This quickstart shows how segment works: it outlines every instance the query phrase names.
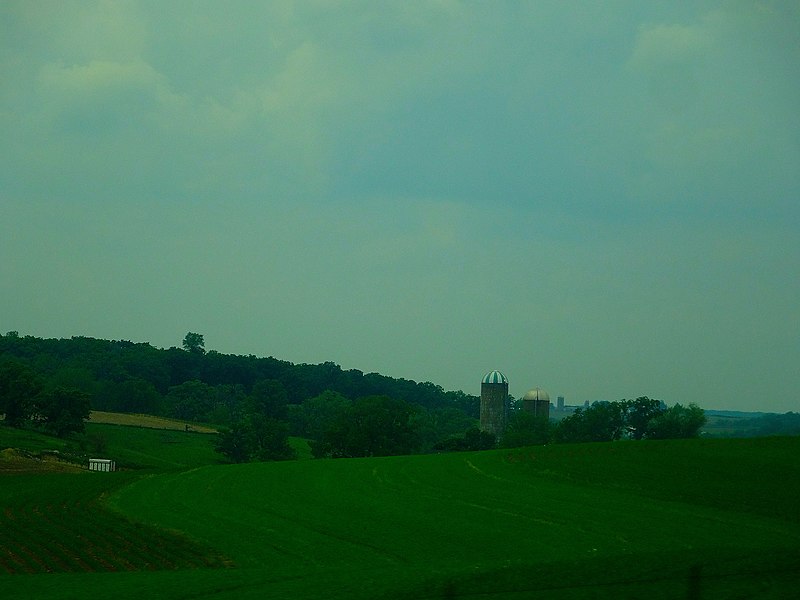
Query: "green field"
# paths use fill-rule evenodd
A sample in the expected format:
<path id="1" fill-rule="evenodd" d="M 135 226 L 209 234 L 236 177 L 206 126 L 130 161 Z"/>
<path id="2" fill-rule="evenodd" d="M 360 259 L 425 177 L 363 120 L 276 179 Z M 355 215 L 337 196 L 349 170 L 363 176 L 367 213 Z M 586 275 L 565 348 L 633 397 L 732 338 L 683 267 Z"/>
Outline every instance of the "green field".
<path id="1" fill-rule="evenodd" d="M 520 450 L 382 458 L 201 466 L 202 452 L 187 445 L 182 459 L 178 443 L 157 445 L 161 465 L 141 447 L 146 473 L 9 475 L 0 481 L 7 516 L 25 515 L 31 522 L 14 530 L 4 521 L 5 544 L 24 545 L 24 540 L 58 540 L 61 548 L 39 550 L 50 557 L 52 573 L 39 574 L 34 559 L 24 574 L 0 575 L 0 598 L 83 598 L 105 596 L 120 598 L 458 598 L 707 598 L 792 598 L 800 584 L 800 463 L 800 438 L 764 438 L 744 440 L 699 440 L 546 446 Z M 72 542 L 78 531 L 109 531 L 107 545 L 93 544 L 94 564 L 85 556 L 72 557 L 69 569 L 66 554 L 86 552 Z M 113 558 L 126 534 L 131 536 L 130 555 Z M 64 505 L 69 511 L 47 519 L 48 511 Z"/>

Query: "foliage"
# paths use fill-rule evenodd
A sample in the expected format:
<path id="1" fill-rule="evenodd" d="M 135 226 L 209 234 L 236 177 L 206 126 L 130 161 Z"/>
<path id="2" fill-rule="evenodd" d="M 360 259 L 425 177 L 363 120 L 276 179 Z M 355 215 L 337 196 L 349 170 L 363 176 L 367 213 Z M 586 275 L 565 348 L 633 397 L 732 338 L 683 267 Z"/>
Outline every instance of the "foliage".
<path id="1" fill-rule="evenodd" d="M 21 362 L 13 359 L 0 361 L 0 412 L 5 414 L 4 424 L 14 427 L 22 427 L 30 418 L 35 408 L 34 404 L 36 396 L 40 393 L 41 385 L 38 378 L 33 371 Z"/>
<path id="2" fill-rule="evenodd" d="M 428 410 L 422 409 L 417 410 L 412 417 L 412 425 L 420 443 L 420 451 L 427 452 L 436 449 L 441 450 L 439 443 L 458 436 L 460 434 L 463 438 L 463 432 L 477 428 L 478 421 L 456 408 L 436 408 Z M 494 443 L 486 448 L 494 448 Z"/>
<path id="3" fill-rule="evenodd" d="M 171 416 L 178 419 L 197 422 L 206 420 L 206 418 L 214 408 L 216 399 L 216 392 L 213 387 L 199 380 L 191 380 L 170 388 L 167 397 L 168 402 L 171 407 Z"/>
<path id="4" fill-rule="evenodd" d="M 504 448 L 511 448 L 546 444 L 550 439 L 552 435 L 552 427 L 548 419 L 541 416 L 536 416 L 524 410 L 518 410 L 511 413 L 506 431 L 502 436 L 500 440 L 500 446 Z"/>
<path id="5" fill-rule="evenodd" d="M 254 414 L 249 417 L 249 424 L 251 432 L 253 458 L 263 461 L 268 460 L 287 460 L 296 458 L 296 454 L 293 448 L 288 444 L 288 423 L 260 414 Z"/>
<path id="6" fill-rule="evenodd" d="M 84 421 L 89 417 L 90 409 L 90 402 L 88 394 L 73 388 L 58 387 L 40 394 L 36 399 L 35 420 L 42 425 L 45 430 L 59 437 L 64 437 L 70 434 L 84 431 Z"/>
<path id="7" fill-rule="evenodd" d="M 777 435 L 800 435 L 800 413 L 794 412 L 789 412 L 782 414 L 765 414 L 750 418 L 716 418 L 704 433 L 708 433 L 715 428 L 724 428 L 725 433 L 715 433 L 713 437 L 755 437 Z"/>
<path id="8" fill-rule="evenodd" d="M 298 429 L 297 433 L 301 433 L 314 441 L 321 439 L 324 432 L 339 416 L 343 412 L 353 403 L 338 392 L 327 390 L 320 394 L 303 402 L 297 414 L 295 425 Z"/>
<path id="9" fill-rule="evenodd" d="M 497 447 L 497 438 L 493 433 L 481 430 L 477 427 L 471 427 L 461 436 L 452 436 L 441 441 L 435 444 L 433 449 L 439 451 L 453 452 L 490 450 Z"/>
<path id="10" fill-rule="evenodd" d="M 288 441 L 288 423 L 261 414 L 256 413 L 249 415 L 246 419 L 235 422 L 230 428 L 224 429 L 218 434 L 214 449 L 228 458 L 231 462 L 238 463 L 247 462 L 253 460 L 263 461 L 280 460 L 289 460 L 297 458 L 297 454 Z"/>
<path id="11" fill-rule="evenodd" d="M 192 332 L 188 332 L 184 338 L 182 344 L 184 349 L 189 352 L 197 354 L 205 354 L 204 343 L 204 335 Z"/>
<path id="12" fill-rule="evenodd" d="M 597 401 L 587 408 L 579 408 L 571 415 L 561 420 L 553 431 L 553 439 L 557 442 L 582 442 L 613 441 L 626 437 L 634 439 L 655 439 L 696 437 L 705 422 L 704 411 L 695 404 L 691 404 L 686 409 L 679 404 L 667 409 L 662 402 L 644 396 L 633 400 L 622 400 L 618 402 Z"/>
<path id="13" fill-rule="evenodd" d="M 650 420 L 647 427 L 646 436 L 651 439 L 669 439 L 697 437 L 700 429 L 706 422 L 704 411 L 694 403 L 690 403 L 687 407 L 677 404 Z"/>
<path id="14" fill-rule="evenodd" d="M 246 412 L 256 414 L 264 415 L 276 419 L 285 420 L 287 417 L 288 394 L 285 387 L 279 380 L 273 379 L 264 379 L 256 382 L 253 386 L 252 391 L 247 401 Z"/>
<path id="15" fill-rule="evenodd" d="M 626 420 L 627 427 L 630 437 L 637 440 L 642 439 L 646 434 L 648 425 L 652 419 L 658 416 L 664 412 L 666 408 L 661 401 L 644 396 L 633 400 L 623 400 L 622 402 Z"/>
<path id="16" fill-rule="evenodd" d="M 228 458 L 231 462 L 238 463 L 249 462 L 251 455 L 251 450 L 249 436 L 249 431 L 245 423 L 240 421 L 232 424 L 230 428 L 225 428 L 220 431 L 215 442 L 215 450 Z"/>
<path id="17" fill-rule="evenodd" d="M 577 408 L 573 414 L 561 420 L 554 433 L 554 440 L 560 442 L 584 442 L 613 441 L 619 439 L 625 430 L 625 414 L 623 405 L 618 402 L 599 401 L 586 408 Z"/>
<path id="18" fill-rule="evenodd" d="M 137 413 L 158 415 L 164 413 L 163 406 L 164 400 L 150 381 L 135 377 L 128 377 L 121 381 L 106 385 L 104 392 L 104 400 L 103 409 L 113 412 Z"/>
<path id="19" fill-rule="evenodd" d="M 339 411 L 333 421 L 325 427 L 320 438 L 312 443 L 312 451 L 315 457 L 329 457 L 334 458 L 395 455 L 412 453 L 417 449 L 418 443 L 411 423 L 414 409 L 409 403 L 383 396 L 368 396 L 357 400 Z"/>
<path id="20" fill-rule="evenodd" d="M 247 414 L 257 412 L 281 420 L 292 418 L 292 433 L 312 437 L 318 436 L 319 419 L 308 412 L 316 410 L 309 405 L 306 410 L 296 408 L 328 391 L 348 400 L 368 396 L 387 396 L 418 407 L 420 420 L 416 425 L 428 446 L 451 433 L 458 418 L 451 411 L 456 411 L 470 419 L 478 419 L 479 397 L 459 391 L 447 391 L 432 383 L 393 378 L 375 373 L 364 373 L 356 369 L 344 370 L 332 361 L 319 364 L 295 364 L 274 358 L 222 354 L 213 350 L 205 352 L 203 335 L 189 331 L 180 348 L 158 349 L 147 343 L 136 343 L 124 340 L 107 340 L 78 336 L 67 339 L 43 339 L 10 332 L 0 336 L 0 355 L 2 362 L 15 361 L 23 365 L 43 387 L 72 387 L 91 394 L 92 407 L 97 410 L 123 411 L 176 417 L 191 421 L 230 425 Z M 8 424 L 15 423 L 13 405 Z M 464 431 L 463 420 L 457 431 Z"/>

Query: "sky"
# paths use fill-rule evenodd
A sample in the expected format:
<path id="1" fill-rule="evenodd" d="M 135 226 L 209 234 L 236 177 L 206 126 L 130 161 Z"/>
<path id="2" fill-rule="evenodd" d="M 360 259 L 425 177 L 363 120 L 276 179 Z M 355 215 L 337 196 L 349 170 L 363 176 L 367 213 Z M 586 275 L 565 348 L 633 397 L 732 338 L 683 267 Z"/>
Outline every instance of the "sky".
<path id="1" fill-rule="evenodd" d="M 800 412 L 800 4 L 794 1 L 593 2 L 366 1 L 5 1 L 0 4 L 0 330 L 48 338 L 85 336 L 179 347 L 187 331 L 202 333 L 206 349 L 307 363 L 327 362 L 479 394 L 483 373 L 499 368 L 517 398 L 536 385 L 570 404 L 644 396 L 712 409 Z"/>

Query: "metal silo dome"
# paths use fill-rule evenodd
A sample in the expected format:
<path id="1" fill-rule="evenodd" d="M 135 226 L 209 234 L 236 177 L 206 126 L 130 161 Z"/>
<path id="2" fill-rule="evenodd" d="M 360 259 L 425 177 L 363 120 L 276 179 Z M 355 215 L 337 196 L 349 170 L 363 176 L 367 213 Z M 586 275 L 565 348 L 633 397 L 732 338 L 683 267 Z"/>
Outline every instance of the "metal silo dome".
<path id="1" fill-rule="evenodd" d="M 537 387 L 530 390 L 524 395 L 523 400 L 545 401 L 549 402 L 550 398 L 548 392 Z"/>
<path id="2" fill-rule="evenodd" d="M 497 370 L 493 370 L 486 374 L 483 378 L 481 384 L 508 384 L 508 380 L 504 374 Z"/>

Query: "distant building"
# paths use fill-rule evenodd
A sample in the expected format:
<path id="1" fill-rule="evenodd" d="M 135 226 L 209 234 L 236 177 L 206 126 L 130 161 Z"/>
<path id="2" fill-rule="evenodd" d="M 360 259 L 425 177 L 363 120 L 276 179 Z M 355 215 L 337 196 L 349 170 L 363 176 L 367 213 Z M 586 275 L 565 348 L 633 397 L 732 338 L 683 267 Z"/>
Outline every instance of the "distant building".
<path id="1" fill-rule="evenodd" d="M 480 418 L 480 427 L 482 431 L 490 432 L 499 437 L 505 432 L 508 419 L 508 380 L 501 371 L 493 370 L 484 376 L 481 383 Z"/>
<path id="2" fill-rule="evenodd" d="M 563 396 L 558 396 L 557 399 L 557 409 L 560 413 L 564 411 L 565 404 L 565 400 Z"/>
<path id="3" fill-rule="evenodd" d="M 105 459 L 89 458 L 88 469 L 94 471 L 112 472 L 116 470 L 115 461 L 109 459 Z"/>

